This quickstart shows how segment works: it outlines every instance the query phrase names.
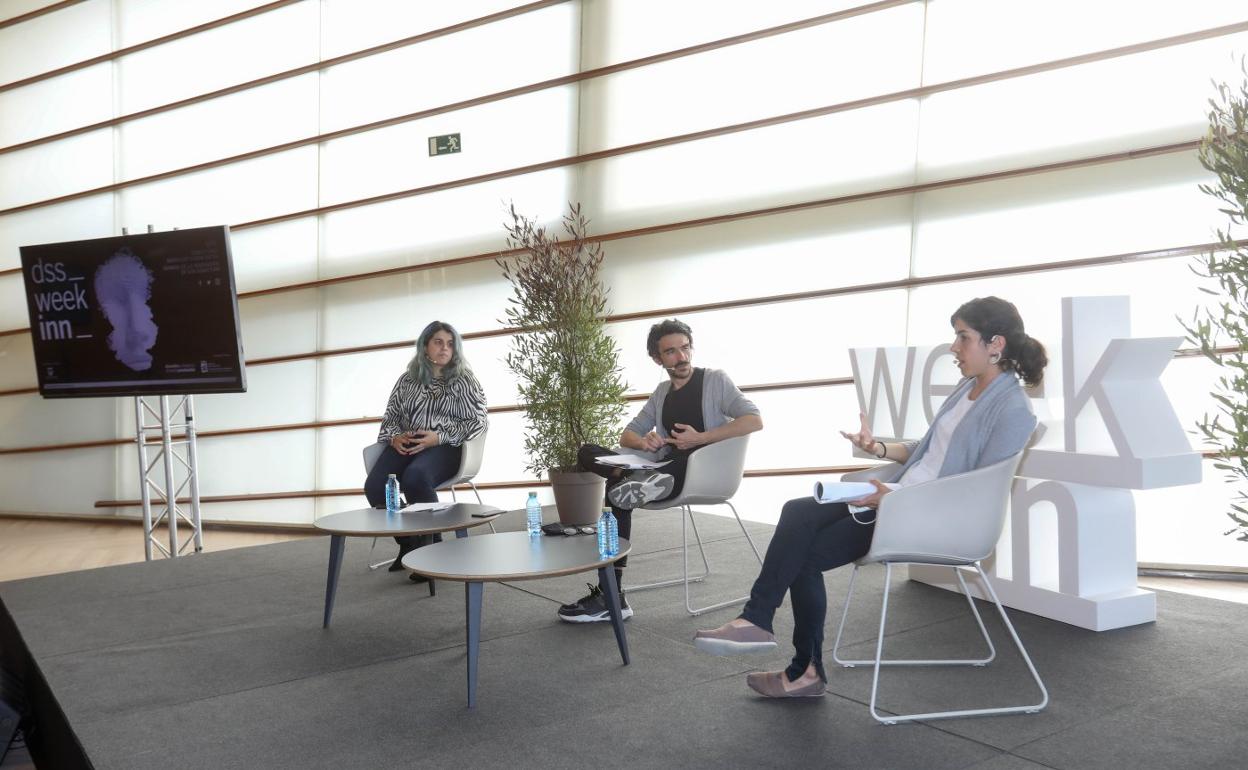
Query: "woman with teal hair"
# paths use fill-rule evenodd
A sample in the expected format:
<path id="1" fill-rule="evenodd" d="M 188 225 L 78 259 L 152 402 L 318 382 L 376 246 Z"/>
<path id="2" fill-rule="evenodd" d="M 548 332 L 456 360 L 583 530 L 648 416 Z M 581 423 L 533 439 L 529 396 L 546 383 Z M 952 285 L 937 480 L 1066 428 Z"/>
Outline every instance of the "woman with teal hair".
<path id="1" fill-rule="evenodd" d="M 378 442 L 388 444 L 366 478 L 364 489 L 369 504 L 374 507 L 385 507 L 385 484 L 390 473 L 398 478 L 401 491 L 407 503 L 437 501 L 437 486 L 452 478 L 459 468 L 463 443 L 487 430 L 487 411 L 484 393 L 462 353 L 462 339 L 453 326 L 435 320 L 424 328 L 418 339 L 414 356 L 392 390 L 379 431 Z M 399 572 L 403 555 L 424 543 L 417 537 L 395 537 L 401 550 L 389 570 Z"/>

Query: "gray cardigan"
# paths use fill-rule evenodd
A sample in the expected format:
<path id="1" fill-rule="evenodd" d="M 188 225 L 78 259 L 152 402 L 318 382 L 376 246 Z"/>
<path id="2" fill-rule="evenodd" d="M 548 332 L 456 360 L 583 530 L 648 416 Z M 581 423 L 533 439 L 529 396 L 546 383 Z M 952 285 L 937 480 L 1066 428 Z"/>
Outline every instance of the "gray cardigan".
<path id="1" fill-rule="evenodd" d="M 735 385 L 724 371 L 707 368 L 704 373 L 702 397 L 702 409 L 704 430 L 709 431 L 747 414 L 760 415 L 759 410 Z M 641 410 L 625 428 L 643 437 L 653 428 L 663 440 L 669 437 L 661 421 L 666 396 L 671 390 L 671 382 L 669 378 L 658 385 Z M 665 449 L 653 454 L 657 457 L 665 453 Z M 634 453 L 638 450 L 627 450 Z"/>
<path id="2" fill-rule="evenodd" d="M 1007 372 L 995 378 L 977 399 L 954 430 L 938 475 L 942 477 L 965 472 L 998 462 L 1024 449 L 1037 423 L 1029 402 L 1016 376 Z M 910 452 L 907 461 L 888 482 L 896 481 L 923 456 L 930 443 L 933 431 L 930 427 L 921 440 L 904 442 Z M 959 384 L 938 411 L 933 420 L 933 425 L 961 399 L 965 397 L 974 384 L 974 378 L 967 378 Z"/>

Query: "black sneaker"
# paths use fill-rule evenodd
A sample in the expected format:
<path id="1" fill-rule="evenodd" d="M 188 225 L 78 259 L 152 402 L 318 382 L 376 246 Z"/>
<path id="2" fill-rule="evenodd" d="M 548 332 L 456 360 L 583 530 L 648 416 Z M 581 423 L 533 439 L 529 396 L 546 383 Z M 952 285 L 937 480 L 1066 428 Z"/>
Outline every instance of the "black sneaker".
<path id="1" fill-rule="evenodd" d="M 674 478 L 669 474 L 645 470 L 631 472 L 627 478 L 614 486 L 608 492 L 608 500 L 618 508 L 631 510 L 648 503 L 668 497 L 674 488 Z"/>
<path id="2" fill-rule="evenodd" d="M 566 622 L 575 623 L 607 622 L 611 619 L 605 596 L 599 587 L 591 584 L 587 584 L 590 590 L 589 594 L 572 604 L 566 604 L 561 606 L 558 611 L 559 619 Z M 626 620 L 632 617 L 633 612 L 622 592 L 620 596 L 621 613 L 622 619 Z"/>

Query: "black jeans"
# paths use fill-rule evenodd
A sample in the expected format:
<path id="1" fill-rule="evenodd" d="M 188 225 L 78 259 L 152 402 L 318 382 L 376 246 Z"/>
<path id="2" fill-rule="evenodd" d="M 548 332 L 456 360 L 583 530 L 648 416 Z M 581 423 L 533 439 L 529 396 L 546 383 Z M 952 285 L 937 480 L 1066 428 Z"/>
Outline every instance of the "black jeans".
<path id="1" fill-rule="evenodd" d="M 597 462 L 598 457 L 617 454 L 617 451 L 593 444 L 584 444 L 578 451 L 578 465 L 581 470 L 594 473 L 607 479 L 607 490 L 624 480 L 625 474 L 613 478 L 613 473 L 620 470 L 617 466 L 605 465 Z M 671 499 L 679 495 L 684 483 L 688 457 L 685 452 L 669 458 L 673 460 L 657 471 L 673 476 L 674 485 L 672 492 L 660 500 Z M 624 509 L 611 504 L 612 512 L 618 522 L 619 537 L 631 540 L 632 509 Z M 627 556 L 616 563 L 617 580 L 622 579 L 622 570 L 627 564 Z M 610 504 L 609 498 L 605 501 Z"/>
<path id="2" fill-rule="evenodd" d="M 819 504 L 812 498 L 789 500 L 784 506 L 757 579 L 740 617 L 770 632 L 773 618 L 788 590 L 795 622 L 793 637 L 794 657 L 786 672 L 790 681 L 796 680 L 813 662 L 820 677 L 826 681 L 822 658 L 827 599 L 822 573 L 861 558 L 869 550 L 874 528 L 875 511 L 859 512 L 858 520 L 872 522 L 864 526 L 853 519 L 845 503 Z"/>
<path id="3" fill-rule="evenodd" d="M 437 486 L 451 479 L 459 469 L 462 452 L 461 446 L 438 445 L 426 449 L 414 455 L 401 455 L 392 446 L 388 446 L 370 471 L 365 481 L 364 489 L 369 505 L 375 508 L 385 508 L 385 486 L 389 474 L 395 474 L 399 481 L 401 491 L 407 503 L 437 501 Z M 417 536 L 395 537 L 402 553 L 425 543 L 440 540 L 440 536 L 425 538 L 423 543 Z"/>

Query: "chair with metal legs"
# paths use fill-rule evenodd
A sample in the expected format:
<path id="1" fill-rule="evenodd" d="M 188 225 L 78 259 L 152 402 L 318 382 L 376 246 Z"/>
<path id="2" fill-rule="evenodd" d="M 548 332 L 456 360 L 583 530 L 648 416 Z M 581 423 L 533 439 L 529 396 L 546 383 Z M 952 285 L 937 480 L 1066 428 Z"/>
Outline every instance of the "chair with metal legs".
<path id="1" fill-rule="evenodd" d="M 479 472 L 482 462 L 487 430 L 477 436 L 464 442 L 460 465 L 455 475 L 437 487 L 437 491 L 450 491 L 453 500 L 457 501 L 455 486 L 461 484 L 468 484 L 474 493 L 479 504 L 483 504 L 479 492 L 473 480 Z M 363 459 L 366 475 L 371 471 L 388 444 L 377 442 L 363 448 Z M 390 564 L 392 560 L 388 560 L 369 564 L 368 569 L 372 570 Z M 377 538 L 373 538 L 370 548 L 370 559 L 377 542 Z M 494 524 L 490 521 L 489 525 L 491 532 L 495 532 Z"/>
<path id="2" fill-rule="evenodd" d="M 833 649 L 833 659 L 845 668 L 872 665 L 874 669 L 869 709 L 873 717 L 884 724 L 944 718 L 1039 712 L 1046 707 L 1050 696 L 980 563 L 994 550 L 1004 525 L 1013 477 L 1021 458 L 1021 453 L 994 464 L 966 473 L 940 478 L 920 485 L 896 490 L 882 499 L 869 552 L 855 563 Z M 882 714 L 876 709 L 880 669 L 885 666 L 986 666 L 997 654 L 964 578 L 965 568 L 972 568 L 997 610 L 1042 696 L 1039 702 L 1028 705 L 895 715 Z M 987 646 L 986 657 L 945 660 L 889 659 L 882 657 L 893 565 L 902 563 L 951 566 Z M 840 657 L 840 646 L 858 571 L 864 564 L 884 564 L 885 580 L 875 657 L 868 660 L 847 660 Z M 843 476 L 845 481 L 864 481 L 870 478 L 885 478 L 897 469 L 895 464 Z"/>
<path id="3" fill-rule="evenodd" d="M 696 616 L 706 612 L 746 601 L 746 596 L 698 608 L 692 607 L 689 583 L 704 581 L 710 572 L 707 558 L 690 506 L 723 504 L 729 507 L 760 565 L 762 557 L 730 499 L 739 487 L 743 475 L 748 436 L 740 436 L 717 442 L 698 449 L 689 456 L 684 484 L 679 495 L 671 499 L 654 502 L 641 507 L 648 509 L 680 508 L 682 517 L 682 577 L 629 587 L 628 592 L 634 592 L 680 584 L 684 584 L 685 606 L 690 615 Z M 687 535 L 691 525 L 703 565 L 703 573 L 693 576 L 689 574 L 689 545 Z"/>

